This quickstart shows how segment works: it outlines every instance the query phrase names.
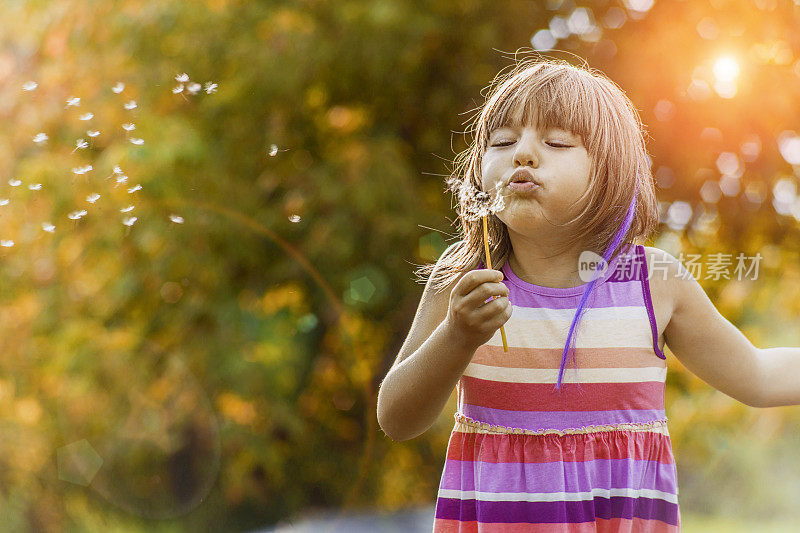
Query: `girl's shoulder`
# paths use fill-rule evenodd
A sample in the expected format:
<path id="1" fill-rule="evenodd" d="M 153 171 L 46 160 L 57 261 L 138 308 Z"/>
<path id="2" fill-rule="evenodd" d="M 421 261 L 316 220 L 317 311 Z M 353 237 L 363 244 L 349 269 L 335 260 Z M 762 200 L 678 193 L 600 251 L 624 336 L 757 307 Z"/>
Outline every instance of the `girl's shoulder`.
<path id="1" fill-rule="evenodd" d="M 676 303 L 676 298 L 682 281 L 686 281 L 688 273 L 679 260 L 667 251 L 653 246 L 643 246 L 646 264 L 646 269 L 645 273 L 654 305 L 658 305 L 669 310 L 673 310 Z M 666 313 L 671 316 L 671 312 Z"/>

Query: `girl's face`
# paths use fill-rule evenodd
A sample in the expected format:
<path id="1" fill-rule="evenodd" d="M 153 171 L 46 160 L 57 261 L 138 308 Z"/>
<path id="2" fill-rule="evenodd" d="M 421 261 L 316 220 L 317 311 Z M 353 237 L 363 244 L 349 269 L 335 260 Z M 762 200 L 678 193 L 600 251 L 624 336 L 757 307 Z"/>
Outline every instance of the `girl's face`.
<path id="1" fill-rule="evenodd" d="M 483 190 L 493 195 L 499 193 L 504 197 L 506 208 L 495 214 L 512 231 L 527 235 L 538 230 L 544 230 L 549 233 L 570 228 L 552 228 L 548 222 L 560 224 L 573 218 L 584 205 L 573 204 L 589 187 L 591 159 L 579 136 L 558 128 L 540 132 L 534 125 L 521 126 L 504 126 L 489 132 L 488 144 L 481 163 Z M 513 173 L 522 168 L 528 170 L 541 185 L 532 191 L 514 191 L 508 184 Z"/>

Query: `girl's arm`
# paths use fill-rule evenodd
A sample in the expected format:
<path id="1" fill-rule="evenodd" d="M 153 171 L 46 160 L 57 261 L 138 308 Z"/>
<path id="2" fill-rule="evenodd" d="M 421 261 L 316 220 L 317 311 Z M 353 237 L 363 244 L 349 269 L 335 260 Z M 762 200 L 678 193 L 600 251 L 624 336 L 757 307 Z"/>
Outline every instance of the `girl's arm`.
<path id="1" fill-rule="evenodd" d="M 454 335 L 446 320 L 452 288 L 458 280 L 452 281 L 449 286 L 437 293 L 432 289 L 432 281 L 440 266 L 441 257 L 426 285 L 408 335 L 393 365 L 380 385 L 377 401 L 377 416 L 379 425 L 386 435 L 399 442 L 416 437 L 429 429 L 441 414 L 456 384 L 475 352 L 475 348 L 467 345 Z M 446 256 L 456 243 L 441 255 Z"/>
<path id="2" fill-rule="evenodd" d="M 763 407 L 800 403 L 800 386 L 791 378 L 800 372 L 800 349 L 778 348 L 779 352 L 758 349 L 731 323 L 719 313 L 700 285 L 678 260 L 668 253 L 660 249 L 648 247 L 648 264 L 655 262 L 665 266 L 666 276 L 664 280 L 673 302 L 673 312 L 664 332 L 666 345 L 683 365 L 711 386 L 751 407 Z M 769 396 L 763 385 L 769 381 Z"/>

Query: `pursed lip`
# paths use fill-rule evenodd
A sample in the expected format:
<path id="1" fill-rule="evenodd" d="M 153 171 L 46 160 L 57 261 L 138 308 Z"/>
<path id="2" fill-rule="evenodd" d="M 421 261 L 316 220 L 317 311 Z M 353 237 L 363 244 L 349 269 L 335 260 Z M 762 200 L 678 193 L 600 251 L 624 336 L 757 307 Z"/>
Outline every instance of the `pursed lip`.
<path id="1" fill-rule="evenodd" d="M 520 180 L 531 182 L 538 186 L 542 185 L 533 175 L 531 172 L 524 168 L 520 168 L 514 171 L 506 183 L 507 187 L 508 186 L 515 181 Z"/>

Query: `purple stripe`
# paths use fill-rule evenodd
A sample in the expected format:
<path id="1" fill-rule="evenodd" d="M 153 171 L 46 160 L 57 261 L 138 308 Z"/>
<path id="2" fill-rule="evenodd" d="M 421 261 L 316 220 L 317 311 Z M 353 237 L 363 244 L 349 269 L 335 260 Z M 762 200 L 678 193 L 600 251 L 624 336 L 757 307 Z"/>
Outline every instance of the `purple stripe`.
<path id="1" fill-rule="evenodd" d="M 631 306 L 642 306 L 641 291 L 641 283 L 637 280 L 632 281 L 608 282 L 597 286 L 587 302 L 592 308 Z M 513 305 L 524 307 L 555 309 L 577 309 L 581 298 L 581 294 L 552 297 L 542 295 L 528 291 L 508 279 L 504 279 L 503 283 L 509 288 L 509 299 Z"/>
<path id="2" fill-rule="evenodd" d="M 569 428 L 579 428 L 587 426 L 626 423 L 642 423 L 666 419 L 665 410 L 661 409 L 645 410 L 574 411 L 515 411 L 490 408 L 459 402 L 459 411 L 465 415 L 476 420 L 502 426 L 526 429 L 536 431 L 542 429 L 554 429 L 563 430 Z"/>
<path id="3" fill-rule="evenodd" d="M 643 291 L 644 298 L 650 322 L 653 341 L 653 345 L 655 354 L 662 359 L 666 359 L 665 355 L 658 345 L 658 331 L 649 287 L 648 272 L 645 253 L 643 245 L 637 245 L 637 254 L 642 265 L 640 279 Z"/>
<path id="4" fill-rule="evenodd" d="M 596 518 L 609 519 L 616 518 L 629 519 L 638 518 L 650 520 L 657 520 L 673 525 L 678 525 L 678 505 L 660 499 L 619 497 L 605 498 L 597 495 L 593 500 L 557 502 L 480 502 L 476 504 L 475 500 L 464 500 L 441 498 L 437 499 L 436 518 L 489 523 L 565 523 L 594 522 Z"/>
<path id="5" fill-rule="evenodd" d="M 630 488 L 634 489 L 647 488 L 673 494 L 678 494 L 676 465 L 653 461 L 629 458 L 619 459 L 598 459 L 586 461 L 535 462 L 523 463 L 467 461 L 446 459 L 440 485 L 442 489 L 464 490 L 477 490 L 483 492 L 589 492 L 594 489 Z M 653 455 L 658 455 L 658 449 L 653 449 Z M 476 484 L 475 475 L 480 476 Z"/>

